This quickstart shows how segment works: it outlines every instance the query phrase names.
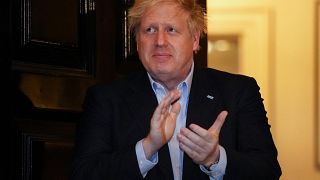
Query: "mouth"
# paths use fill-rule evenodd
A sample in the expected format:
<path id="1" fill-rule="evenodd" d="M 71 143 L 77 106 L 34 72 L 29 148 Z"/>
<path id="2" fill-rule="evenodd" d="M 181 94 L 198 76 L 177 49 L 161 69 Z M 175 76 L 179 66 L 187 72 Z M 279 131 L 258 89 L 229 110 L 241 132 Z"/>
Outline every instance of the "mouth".
<path id="1" fill-rule="evenodd" d="M 167 53 L 156 53 L 152 55 L 154 58 L 158 58 L 163 59 L 172 57 L 171 56 L 171 54 Z"/>

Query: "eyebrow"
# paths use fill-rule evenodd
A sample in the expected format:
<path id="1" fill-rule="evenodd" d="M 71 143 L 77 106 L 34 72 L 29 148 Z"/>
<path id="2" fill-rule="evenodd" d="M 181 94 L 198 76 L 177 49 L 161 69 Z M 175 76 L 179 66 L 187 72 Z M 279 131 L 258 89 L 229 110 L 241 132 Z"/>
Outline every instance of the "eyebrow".
<path id="1" fill-rule="evenodd" d="M 177 25 L 170 23 L 160 23 L 162 26 L 166 27 L 170 26 L 171 27 L 177 28 Z M 152 23 L 146 25 L 143 27 L 151 27 L 149 26 L 154 27 L 159 27 L 159 23 Z"/>

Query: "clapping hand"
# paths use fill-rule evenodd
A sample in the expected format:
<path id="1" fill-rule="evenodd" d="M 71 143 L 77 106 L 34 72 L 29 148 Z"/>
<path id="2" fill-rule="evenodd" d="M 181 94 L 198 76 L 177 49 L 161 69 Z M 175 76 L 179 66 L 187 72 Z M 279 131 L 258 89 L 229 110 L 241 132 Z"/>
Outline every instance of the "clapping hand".
<path id="1" fill-rule="evenodd" d="M 207 130 L 195 124 L 191 124 L 189 127 L 190 129 L 186 128 L 182 128 L 178 134 L 179 146 L 195 163 L 203 165 L 210 168 L 210 165 L 219 160 L 219 138 L 220 130 L 225 120 L 227 115 L 227 111 L 222 111 L 218 116 L 216 120 L 211 127 Z"/>
<path id="2" fill-rule="evenodd" d="M 150 159 L 152 155 L 156 152 L 165 144 L 172 138 L 176 125 L 176 119 L 179 114 L 180 110 L 180 104 L 178 101 L 181 95 L 179 91 L 175 89 L 169 92 L 163 99 L 157 107 L 152 117 L 151 121 L 149 134 L 147 136 L 143 141 L 143 146 L 147 159 Z"/>

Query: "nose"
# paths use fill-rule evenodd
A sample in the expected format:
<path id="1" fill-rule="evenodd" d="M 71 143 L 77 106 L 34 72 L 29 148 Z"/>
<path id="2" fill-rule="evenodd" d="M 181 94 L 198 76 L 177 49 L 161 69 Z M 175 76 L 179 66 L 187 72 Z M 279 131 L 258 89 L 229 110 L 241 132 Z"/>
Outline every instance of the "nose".
<path id="1" fill-rule="evenodd" d="M 165 47 L 167 44 L 167 36 L 165 32 L 163 31 L 158 31 L 156 37 L 156 46 L 159 47 Z"/>

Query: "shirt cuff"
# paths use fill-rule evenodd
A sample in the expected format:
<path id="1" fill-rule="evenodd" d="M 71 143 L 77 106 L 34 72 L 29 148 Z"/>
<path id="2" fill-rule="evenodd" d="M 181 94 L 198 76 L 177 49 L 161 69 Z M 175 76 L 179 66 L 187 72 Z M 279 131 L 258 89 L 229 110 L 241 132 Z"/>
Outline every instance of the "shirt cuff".
<path id="1" fill-rule="evenodd" d="M 137 158 L 140 171 L 140 172 L 144 178 L 146 176 L 148 171 L 154 167 L 158 162 L 158 153 L 154 153 L 156 154 L 152 155 L 151 160 L 149 160 L 146 158 L 142 143 L 142 140 L 138 141 L 135 147 L 136 153 Z"/>
<path id="2" fill-rule="evenodd" d="M 200 164 L 200 169 L 210 177 L 210 179 L 223 179 L 223 177 L 225 173 L 227 162 L 227 158 L 225 149 L 221 146 L 219 145 L 220 154 L 219 158 L 219 162 L 217 164 L 213 164 L 208 170 L 205 166 L 201 165 Z"/>

